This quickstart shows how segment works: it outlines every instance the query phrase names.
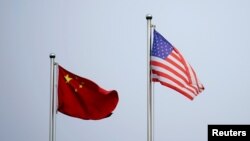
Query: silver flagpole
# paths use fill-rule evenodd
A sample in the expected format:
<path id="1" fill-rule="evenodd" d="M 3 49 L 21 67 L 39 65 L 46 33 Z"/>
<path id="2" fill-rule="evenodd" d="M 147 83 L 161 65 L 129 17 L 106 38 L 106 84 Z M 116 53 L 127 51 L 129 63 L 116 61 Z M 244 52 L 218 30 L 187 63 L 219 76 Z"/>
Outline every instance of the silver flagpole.
<path id="1" fill-rule="evenodd" d="M 152 18 L 152 15 L 148 14 L 146 15 L 147 23 L 147 141 L 153 141 L 153 108 L 153 100 L 152 89 L 151 72 L 150 57 L 151 59 L 151 44 L 152 32 L 151 30 L 152 26 L 151 22 Z"/>
<path id="2" fill-rule="evenodd" d="M 49 141 L 55 141 L 55 120 L 56 110 L 55 93 L 54 94 L 55 90 L 55 59 L 56 55 L 52 53 L 50 55 L 50 60 L 51 64 L 50 62 L 51 67 L 50 74 L 50 113 L 49 130 Z"/>

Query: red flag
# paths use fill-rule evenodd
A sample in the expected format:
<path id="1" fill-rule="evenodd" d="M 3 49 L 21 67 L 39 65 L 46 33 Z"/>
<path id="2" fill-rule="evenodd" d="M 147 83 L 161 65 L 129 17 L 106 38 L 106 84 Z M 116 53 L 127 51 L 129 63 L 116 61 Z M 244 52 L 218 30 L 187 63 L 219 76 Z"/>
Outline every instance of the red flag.
<path id="1" fill-rule="evenodd" d="M 64 114 L 74 117 L 87 120 L 96 120 L 105 118 L 110 116 L 117 105 L 119 100 L 117 92 L 114 90 L 108 91 L 100 87 L 95 83 L 92 81 L 82 77 L 76 75 L 66 70 L 60 66 L 58 65 L 59 70 L 58 81 L 58 111 L 59 111 Z"/>

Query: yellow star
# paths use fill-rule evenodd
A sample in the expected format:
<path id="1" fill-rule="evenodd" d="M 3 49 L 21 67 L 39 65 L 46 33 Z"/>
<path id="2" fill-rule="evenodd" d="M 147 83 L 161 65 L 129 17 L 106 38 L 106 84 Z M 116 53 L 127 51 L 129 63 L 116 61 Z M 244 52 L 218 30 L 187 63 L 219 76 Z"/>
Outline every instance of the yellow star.
<path id="1" fill-rule="evenodd" d="M 82 82 L 81 83 L 80 85 L 79 83 L 79 88 L 83 88 L 83 85 L 86 83 Z"/>
<path id="2" fill-rule="evenodd" d="M 71 78 L 70 78 L 68 74 L 65 76 L 64 77 L 66 81 L 66 83 L 68 83 L 73 79 Z"/>

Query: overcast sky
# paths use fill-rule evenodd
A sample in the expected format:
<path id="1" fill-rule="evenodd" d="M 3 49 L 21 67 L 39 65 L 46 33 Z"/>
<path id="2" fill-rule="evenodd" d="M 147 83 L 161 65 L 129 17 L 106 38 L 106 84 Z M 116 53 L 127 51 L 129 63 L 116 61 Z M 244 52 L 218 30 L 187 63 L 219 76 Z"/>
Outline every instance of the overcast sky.
<path id="1" fill-rule="evenodd" d="M 179 49 L 195 70 L 200 80 L 205 87 L 205 91 L 192 101 L 171 89 L 155 83 L 155 141 L 207 141 L 207 124 L 250 124 L 250 62 L 250 8 L 250 1 L 246 0 L 191 0 L 187 1 L 175 0 L 69 0 L 0 0 L 0 62 L 1 66 L 0 73 L 0 141 L 45 141 L 49 139 L 50 65 L 49 54 L 52 52 L 56 54 L 56 61 L 66 69 L 74 73 L 92 80 L 107 90 L 115 89 L 119 92 L 120 101 L 112 116 L 104 120 L 94 121 L 81 120 L 58 113 L 56 131 L 57 141 L 147 141 L 147 129 L 146 60 L 147 56 L 146 43 L 147 39 L 146 21 L 145 16 L 149 13 L 153 15 L 152 23 L 156 25 L 156 29 L 175 46 Z"/>

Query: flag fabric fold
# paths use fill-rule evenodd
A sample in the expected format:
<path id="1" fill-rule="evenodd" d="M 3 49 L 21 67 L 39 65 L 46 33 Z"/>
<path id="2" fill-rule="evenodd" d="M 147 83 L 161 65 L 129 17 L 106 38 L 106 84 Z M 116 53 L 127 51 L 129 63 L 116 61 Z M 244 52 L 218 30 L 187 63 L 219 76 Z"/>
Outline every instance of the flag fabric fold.
<path id="1" fill-rule="evenodd" d="M 108 91 L 104 89 L 99 86 L 94 82 L 88 79 L 79 76 L 68 71 L 59 65 L 58 66 L 58 73 L 59 71 L 58 80 L 58 111 L 64 114 L 74 117 L 86 120 L 97 120 L 109 117 L 110 116 L 117 105 L 119 100 L 117 91 L 114 90 Z"/>
<path id="2" fill-rule="evenodd" d="M 196 74 L 194 70 L 191 66 L 177 49 L 170 43 L 159 33 L 155 30 L 154 29 L 153 45 L 151 53 L 151 61 L 152 81 L 155 82 L 159 82 L 163 85 L 172 89 L 173 89 L 182 94 L 191 100 L 193 100 L 195 96 L 196 96 L 201 93 L 204 89 L 204 87 L 198 79 Z"/>

